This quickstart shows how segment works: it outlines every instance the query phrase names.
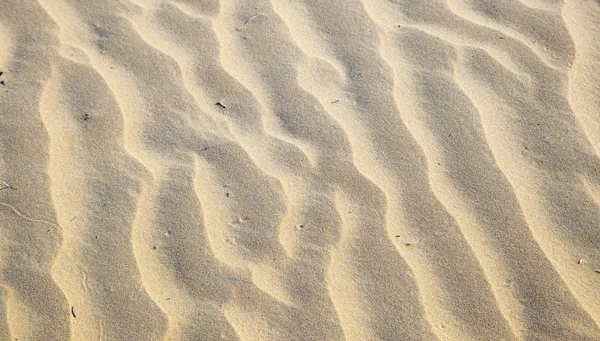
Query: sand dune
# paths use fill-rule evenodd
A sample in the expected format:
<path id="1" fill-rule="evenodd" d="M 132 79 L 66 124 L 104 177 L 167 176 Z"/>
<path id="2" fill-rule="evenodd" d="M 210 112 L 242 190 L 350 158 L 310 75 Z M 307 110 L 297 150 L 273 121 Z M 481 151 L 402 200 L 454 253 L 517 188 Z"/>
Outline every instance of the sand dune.
<path id="1" fill-rule="evenodd" d="M 0 340 L 600 340 L 600 41 L 600 2 L 591 0 L 434 0 L 355 1 L 281 0 L 173 0 L 4 0 L 0 6 L 0 181 Z"/>

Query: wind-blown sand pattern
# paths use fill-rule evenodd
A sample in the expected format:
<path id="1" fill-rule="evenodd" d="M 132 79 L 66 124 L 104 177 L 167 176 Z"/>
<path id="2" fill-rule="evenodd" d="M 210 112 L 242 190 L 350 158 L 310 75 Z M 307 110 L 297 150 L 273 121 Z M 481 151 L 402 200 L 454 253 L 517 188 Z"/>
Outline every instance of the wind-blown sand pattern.
<path id="1" fill-rule="evenodd" d="M 0 6 L 0 180 L 0 340 L 600 340 L 600 2 L 593 0 L 328 0 L 2 0 Z"/>

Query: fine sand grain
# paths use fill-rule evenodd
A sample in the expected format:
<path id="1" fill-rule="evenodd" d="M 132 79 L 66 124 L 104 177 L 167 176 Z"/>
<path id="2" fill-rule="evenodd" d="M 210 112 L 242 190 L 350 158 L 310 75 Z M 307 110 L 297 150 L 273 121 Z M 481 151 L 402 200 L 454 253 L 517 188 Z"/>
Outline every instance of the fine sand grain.
<path id="1" fill-rule="evenodd" d="M 591 0 L 0 0 L 0 207 L 0 340 L 129 340 L 279 340 L 600 341 L 600 1 Z"/>

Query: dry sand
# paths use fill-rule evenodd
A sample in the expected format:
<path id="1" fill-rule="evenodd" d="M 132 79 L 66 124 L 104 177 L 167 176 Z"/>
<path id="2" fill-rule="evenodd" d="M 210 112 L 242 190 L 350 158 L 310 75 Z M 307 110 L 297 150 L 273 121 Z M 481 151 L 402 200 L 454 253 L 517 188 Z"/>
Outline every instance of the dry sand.
<path id="1" fill-rule="evenodd" d="M 600 340 L 600 4 L 598 0 L 173 0 L 0 0 L 0 178 L 5 182 L 0 193 L 0 340 L 541 340 Z"/>

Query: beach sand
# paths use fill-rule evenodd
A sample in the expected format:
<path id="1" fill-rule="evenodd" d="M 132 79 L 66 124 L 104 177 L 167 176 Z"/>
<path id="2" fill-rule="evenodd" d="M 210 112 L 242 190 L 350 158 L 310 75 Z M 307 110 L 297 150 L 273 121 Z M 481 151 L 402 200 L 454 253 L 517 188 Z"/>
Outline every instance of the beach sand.
<path id="1" fill-rule="evenodd" d="M 552 340 L 567 341 L 600 340 L 600 2 L 596 0 L 172 0 L 2 0 L 0 4 L 0 295 L 0 340 L 457 340 Z"/>

